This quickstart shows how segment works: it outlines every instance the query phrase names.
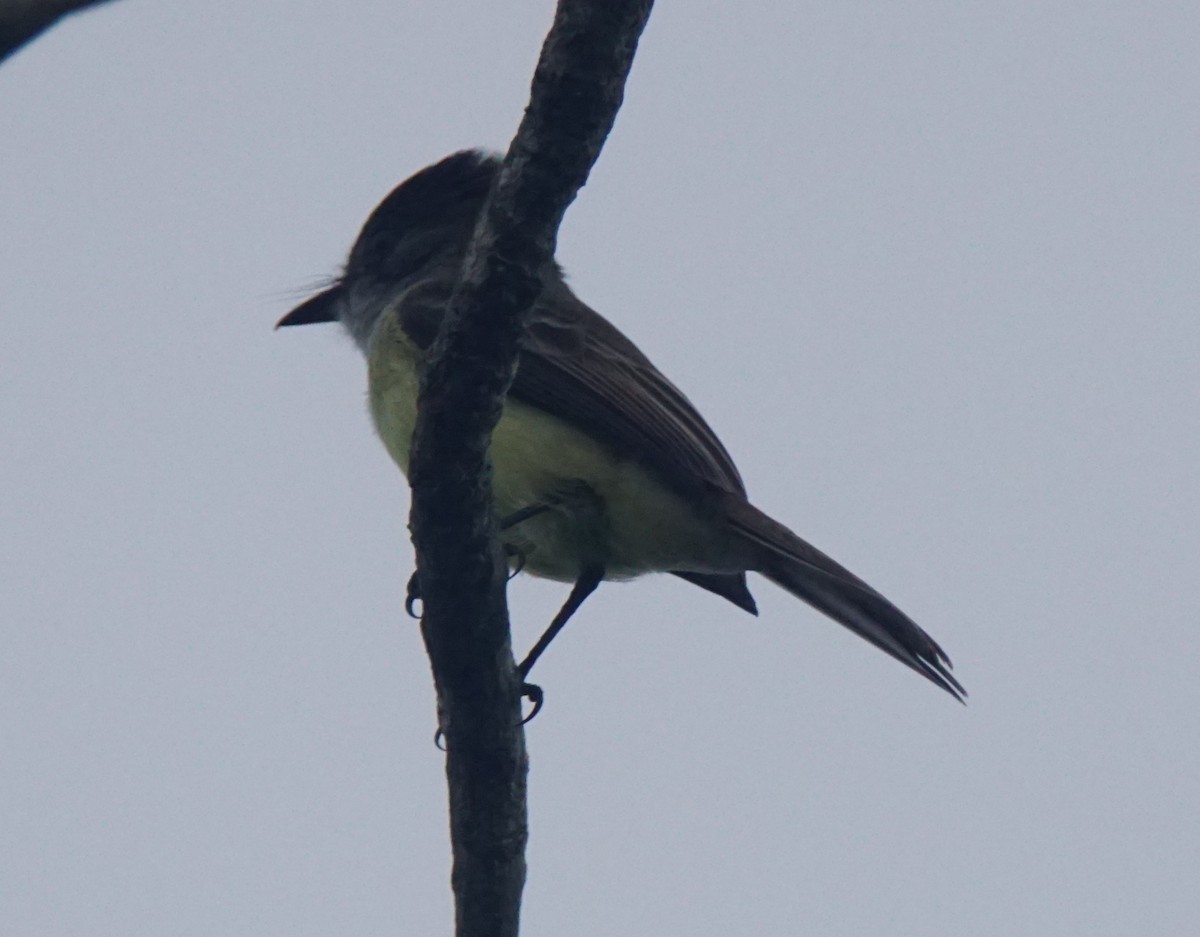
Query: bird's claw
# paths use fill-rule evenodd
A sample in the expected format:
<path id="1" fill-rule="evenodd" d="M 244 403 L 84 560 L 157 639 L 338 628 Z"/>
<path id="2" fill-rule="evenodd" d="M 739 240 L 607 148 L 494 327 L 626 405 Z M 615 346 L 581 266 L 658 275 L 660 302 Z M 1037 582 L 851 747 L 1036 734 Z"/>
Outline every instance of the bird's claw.
<path id="1" fill-rule="evenodd" d="M 509 572 L 508 577 L 509 582 L 524 570 L 527 560 L 527 553 L 519 547 L 509 544 L 505 544 L 505 551 L 508 556 L 516 558 L 516 566 Z"/>
<path id="2" fill-rule="evenodd" d="M 520 726 L 529 723 L 538 713 L 544 704 L 544 692 L 540 686 L 524 681 L 521 686 L 521 698 L 530 700 L 532 704 L 532 710 L 520 720 Z M 445 735 L 440 726 L 435 733 L 434 740 L 435 747 L 444 752 L 446 748 L 444 744 Z"/>
<path id="3" fill-rule="evenodd" d="M 406 588 L 405 611 L 412 618 L 419 619 L 423 616 L 415 611 L 416 603 L 421 601 L 421 591 L 418 571 L 414 571 L 409 580 Z"/>
<path id="4" fill-rule="evenodd" d="M 544 692 L 540 686 L 527 682 L 523 682 L 521 686 L 521 698 L 530 700 L 532 704 L 532 708 L 528 715 L 524 716 L 521 721 L 522 725 L 529 723 L 538 713 L 542 707 L 544 702 Z"/>

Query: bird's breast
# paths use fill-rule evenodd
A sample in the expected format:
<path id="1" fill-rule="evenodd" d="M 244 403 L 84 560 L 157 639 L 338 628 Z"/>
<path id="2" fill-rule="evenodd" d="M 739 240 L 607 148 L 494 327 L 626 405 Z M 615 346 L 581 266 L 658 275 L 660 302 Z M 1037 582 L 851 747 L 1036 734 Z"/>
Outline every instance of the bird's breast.
<path id="1" fill-rule="evenodd" d="M 494 431 L 490 450 L 496 515 L 501 519 L 537 504 L 548 509 L 505 530 L 501 536 L 523 556 L 525 570 L 544 577 L 572 582 L 586 565 L 601 565 L 609 579 L 623 579 L 654 571 L 741 572 L 747 566 L 737 561 L 724 523 L 664 485 L 655 474 L 634 459 L 624 457 L 563 420 L 510 398 Z M 407 476 L 416 415 L 420 354 L 395 323 L 384 321 L 372 342 L 369 357 L 370 406 L 376 429 L 395 462 Z"/>

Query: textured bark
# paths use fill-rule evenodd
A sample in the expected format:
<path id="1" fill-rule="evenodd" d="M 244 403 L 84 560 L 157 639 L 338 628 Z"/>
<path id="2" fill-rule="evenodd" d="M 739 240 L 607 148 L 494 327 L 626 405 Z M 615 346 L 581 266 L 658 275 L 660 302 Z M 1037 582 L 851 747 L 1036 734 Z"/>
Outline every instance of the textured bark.
<path id="1" fill-rule="evenodd" d="M 483 213 L 422 386 L 410 468 L 413 497 L 411 524 L 423 599 L 422 629 L 437 689 L 440 726 L 446 741 L 457 934 L 461 937 L 516 937 L 525 872 L 527 762 L 520 716 L 520 682 L 514 667 L 505 598 L 506 564 L 497 543 L 487 450 L 512 375 L 524 316 L 540 291 L 539 269 L 552 257 L 562 216 L 586 178 L 615 119 L 636 45 L 652 4 L 651 0 L 561 0 L 532 82 L 531 100 Z"/>
<path id="2" fill-rule="evenodd" d="M 97 5 L 108 0 L 0 0 L 0 62 L 54 24 L 65 15 L 88 6 Z"/>

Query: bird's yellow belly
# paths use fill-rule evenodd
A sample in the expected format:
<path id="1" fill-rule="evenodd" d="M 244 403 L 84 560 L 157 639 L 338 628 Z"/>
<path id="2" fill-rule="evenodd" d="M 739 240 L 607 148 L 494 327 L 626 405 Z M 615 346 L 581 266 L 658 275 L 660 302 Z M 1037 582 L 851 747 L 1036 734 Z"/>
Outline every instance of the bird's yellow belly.
<path id="1" fill-rule="evenodd" d="M 628 578 L 653 571 L 735 572 L 747 567 L 730 561 L 731 543 L 722 526 L 661 483 L 656 476 L 632 460 L 619 458 L 607 447 L 555 417 L 509 399 L 492 438 L 493 487 L 497 518 L 501 519 L 533 505 L 548 505 L 548 509 L 511 527 L 501 537 L 523 555 L 524 569 L 536 575 L 567 581 L 576 580 L 583 566 L 600 565 L 608 579 Z M 370 407 L 377 431 L 396 463 L 407 476 L 412 433 L 415 425 L 418 379 L 413 351 L 405 339 L 402 350 L 394 340 L 386 355 L 373 348 L 370 357 Z"/>

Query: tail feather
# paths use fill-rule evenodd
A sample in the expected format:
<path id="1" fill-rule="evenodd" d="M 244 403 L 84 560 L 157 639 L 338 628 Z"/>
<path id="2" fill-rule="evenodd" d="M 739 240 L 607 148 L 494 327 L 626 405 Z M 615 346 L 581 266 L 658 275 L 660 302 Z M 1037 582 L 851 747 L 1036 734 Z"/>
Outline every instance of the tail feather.
<path id="1" fill-rule="evenodd" d="M 760 560 L 759 572 L 923 676 L 962 702 L 967 694 L 964 688 L 950 672 L 951 661 L 939 645 L 911 619 L 861 579 L 744 500 L 731 498 L 728 513 L 731 526 L 758 549 Z"/>

